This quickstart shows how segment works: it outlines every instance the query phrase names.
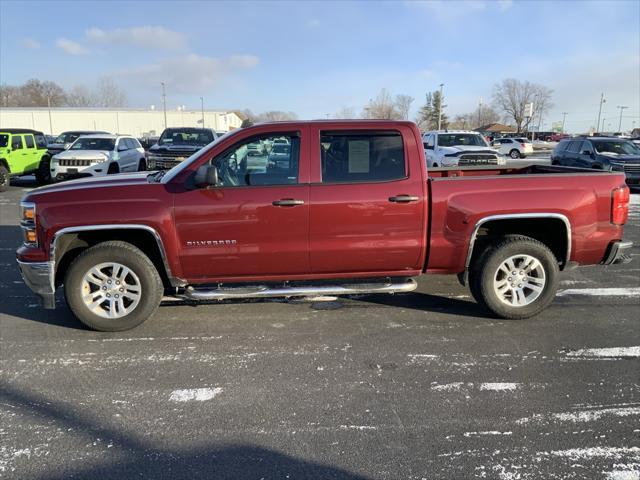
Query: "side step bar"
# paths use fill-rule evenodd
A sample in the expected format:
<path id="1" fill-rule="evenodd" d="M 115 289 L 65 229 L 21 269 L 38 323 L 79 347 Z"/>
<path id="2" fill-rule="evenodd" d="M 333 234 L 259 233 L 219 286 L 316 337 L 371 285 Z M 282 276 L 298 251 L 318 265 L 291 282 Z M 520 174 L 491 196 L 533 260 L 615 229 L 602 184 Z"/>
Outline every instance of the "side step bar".
<path id="1" fill-rule="evenodd" d="M 188 287 L 183 295 L 191 300 L 214 300 L 283 297 L 291 297 L 329 295 L 346 295 L 380 293 L 392 293 L 411 292 L 417 288 L 417 283 L 413 278 L 401 282 L 371 283 L 316 286 L 302 286 L 298 287 L 292 286 L 275 287 L 263 286 L 227 288 L 218 288 L 207 290 Z"/>

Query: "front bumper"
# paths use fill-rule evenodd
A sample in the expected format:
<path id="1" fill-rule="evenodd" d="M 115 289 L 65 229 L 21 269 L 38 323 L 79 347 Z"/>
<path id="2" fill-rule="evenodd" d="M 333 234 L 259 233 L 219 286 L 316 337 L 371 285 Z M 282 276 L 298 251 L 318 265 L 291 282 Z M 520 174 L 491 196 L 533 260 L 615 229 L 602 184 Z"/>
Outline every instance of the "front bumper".
<path id="1" fill-rule="evenodd" d="M 39 299 L 41 306 L 47 309 L 55 309 L 55 293 L 54 270 L 54 262 L 22 262 L 17 260 L 25 284 L 30 288 Z"/>
<path id="2" fill-rule="evenodd" d="M 629 241 L 619 240 L 611 243 L 602 264 L 606 265 L 615 264 L 625 264 L 631 262 L 631 257 L 626 255 L 625 256 L 625 251 L 633 247 L 633 242 Z"/>

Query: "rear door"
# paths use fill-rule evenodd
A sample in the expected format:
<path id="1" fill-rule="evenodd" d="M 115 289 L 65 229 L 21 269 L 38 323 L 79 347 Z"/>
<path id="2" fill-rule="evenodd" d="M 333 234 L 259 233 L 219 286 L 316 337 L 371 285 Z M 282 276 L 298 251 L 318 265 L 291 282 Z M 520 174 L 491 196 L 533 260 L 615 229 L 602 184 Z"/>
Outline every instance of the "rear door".
<path id="1" fill-rule="evenodd" d="M 32 171 L 38 168 L 39 160 L 39 152 L 38 152 L 33 134 L 26 134 L 23 136 L 24 140 L 24 150 L 27 154 L 25 157 L 28 163 L 25 166 L 25 171 Z"/>
<path id="2" fill-rule="evenodd" d="M 266 278 L 270 277 L 304 275 L 310 272 L 308 243 L 309 225 L 308 144 L 304 133 L 307 128 L 296 131 L 275 128 L 239 141 L 209 161 L 218 168 L 219 186 L 208 188 L 192 188 L 175 195 L 175 221 L 180 249 L 180 259 L 184 276 L 191 281 L 202 283 L 214 280 L 246 280 L 257 277 Z M 291 146 L 289 159 L 279 161 L 277 165 L 269 164 L 267 152 L 260 147 L 266 142 L 272 143 L 276 139 L 286 139 Z M 262 153 L 249 155 L 249 151 Z"/>
<path id="3" fill-rule="evenodd" d="M 312 182 L 310 186 L 310 253 L 311 269 L 314 274 L 356 273 L 375 276 L 392 272 L 408 272 L 422 269 L 421 256 L 424 239 L 425 204 L 424 200 L 426 185 L 422 180 L 423 160 L 418 151 L 421 146 L 414 137 L 409 127 L 396 125 L 376 131 L 370 129 L 364 130 L 332 129 L 314 125 L 311 130 L 312 166 Z"/>

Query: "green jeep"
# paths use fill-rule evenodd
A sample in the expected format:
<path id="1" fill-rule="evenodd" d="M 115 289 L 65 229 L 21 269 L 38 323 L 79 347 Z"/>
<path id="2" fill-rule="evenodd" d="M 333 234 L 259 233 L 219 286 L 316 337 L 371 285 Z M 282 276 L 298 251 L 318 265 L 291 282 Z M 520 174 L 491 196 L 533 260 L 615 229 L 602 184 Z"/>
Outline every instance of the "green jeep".
<path id="1" fill-rule="evenodd" d="M 39 184 L 50 183 L 50 156 L 47 151 L 47 144 L 46 139 L 42 132 L 28 129 L 6 129 L 0 128 L 0 191 L 6 190 L 10 182 L 10 177 L 34 173 Z"/>

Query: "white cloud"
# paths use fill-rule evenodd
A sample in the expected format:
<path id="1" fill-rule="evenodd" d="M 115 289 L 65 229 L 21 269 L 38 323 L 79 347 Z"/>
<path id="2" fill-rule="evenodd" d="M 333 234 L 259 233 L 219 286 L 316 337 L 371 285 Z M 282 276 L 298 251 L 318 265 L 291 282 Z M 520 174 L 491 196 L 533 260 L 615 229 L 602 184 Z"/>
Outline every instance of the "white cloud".
<path id="1" fill-rule="evenodd" d="M 79 43 L 63 38 L 61 38 L 56 41 L 56 46 L 64 51 L 68 54 L 73 55 L 83 55 L 89 53 L 89 51 Z"/>
<path id="2" fill-rule="evenodd" d="M 89 28 L 85 33 L 88 40 L 96 43 L 108 45 L 124 45 L 130 47 L 138 47 L 152 49 L 160 49 L 165 50 L 180 49 L 186 47 L 186 39 L 184 34 L 167 29 L 161 26 L 138 26 L 140 27 L 122 28 L 118 28 L 111 30 L 104 30 L 97 28 Z"/>
<path id="3" fill-rule="evenodd" d="M 29 49 L 37 49 L 40 47 L 40 43 L 36 40 L 32 38 L 28 37 L 30 38 L 24 38 L 22 42 L 22 46 Z"/>
<path id="4" fill-rule="evenodd" d="M 156 87 L 162 82 L 166 83 L 168 89 L 176 93 L 193 94 L 201 93 L 237 71 L 253 68 L 258 64 L 259 60 L 255 55 L 235 55 L 224 58 L 207 57 L 191 53 L 190 54 L 162 59 L 154 63 L 144 65 L 124 71 L 114 73 L 125 80 L 143 87 Z"/>

